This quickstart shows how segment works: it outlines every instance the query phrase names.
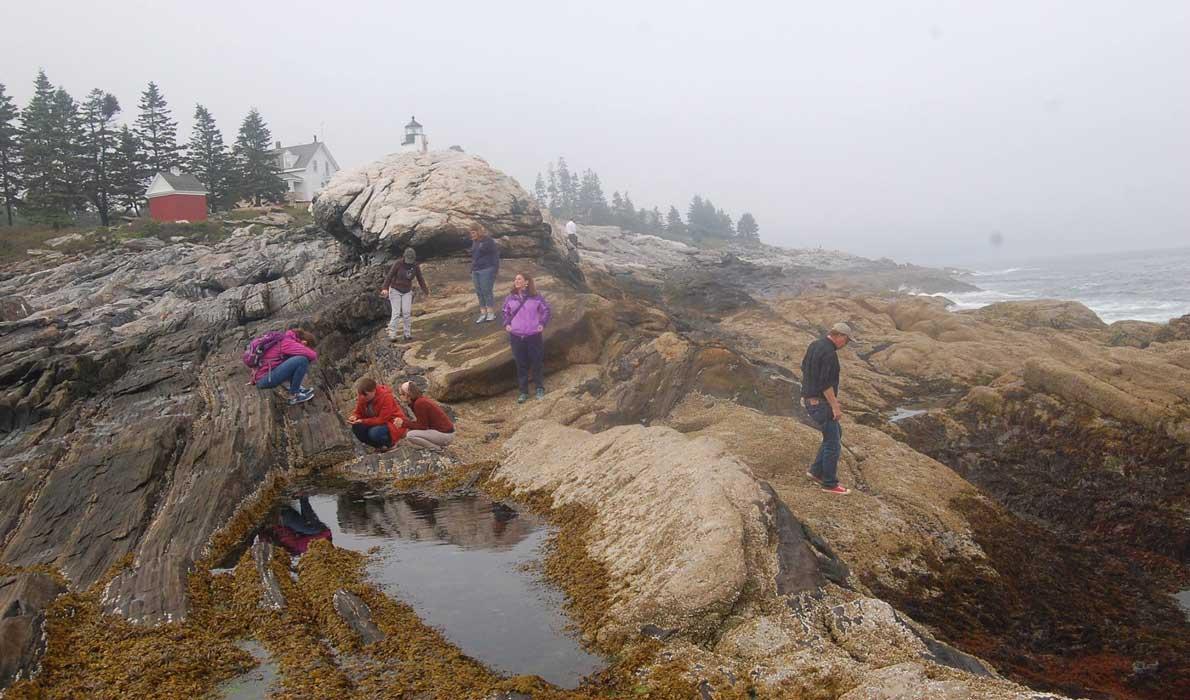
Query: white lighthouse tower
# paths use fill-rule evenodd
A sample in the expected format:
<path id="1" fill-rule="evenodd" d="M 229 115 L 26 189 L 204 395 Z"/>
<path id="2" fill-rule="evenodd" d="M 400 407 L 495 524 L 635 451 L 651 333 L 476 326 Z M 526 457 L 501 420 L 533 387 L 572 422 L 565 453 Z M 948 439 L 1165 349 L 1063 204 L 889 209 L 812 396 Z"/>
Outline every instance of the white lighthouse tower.
<path id="1" fill-rule="evenodd" d="M 422 125 L 416 121 L 415 117 L 411 117 L 411 121 L 404 127 L 405 135 L 401 147 L 401 152 L 414 152 L 425 153 L 428 149 L 428 143 Z"/>

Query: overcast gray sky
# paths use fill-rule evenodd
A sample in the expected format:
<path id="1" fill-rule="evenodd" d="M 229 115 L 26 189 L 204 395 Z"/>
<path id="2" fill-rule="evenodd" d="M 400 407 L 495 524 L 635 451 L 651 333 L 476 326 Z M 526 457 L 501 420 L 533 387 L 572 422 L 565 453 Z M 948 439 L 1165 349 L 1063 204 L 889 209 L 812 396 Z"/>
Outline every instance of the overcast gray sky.
<path id="1" fill-rule="evenodd" d="M 596 169 L 607 191 L 628 189 L 637 204 L 684 207 L 697 191 L 735 215 L 752 210 L 765 240 L 789 246 L 822 246 L 929 263 L 1190 245 L 1190 1 L 1177 0 L 768 2 L 637 1 L 363 2 L 83 1 L 6 2 L 0 49 L 0 80 L 24 107 L 38 67 L 79 99 L 95 86 L 117 94 L 130 121 L 145 83 L 158 82 L 187 135 L 196 101 L 212 110 L 229 144 L 250 105 L 259 108 L 276 137 L 291 144 L 321 132 L 342 167 L 358 166 L 397 148 L 403 124 L 414 113 L 437 148 L 458 144 L 518 178 L 527 189 L 549 160 L 565 154 L 572 167 Z M 996 251 L 987 242 L 994 231 L 1006 242 Z"/>

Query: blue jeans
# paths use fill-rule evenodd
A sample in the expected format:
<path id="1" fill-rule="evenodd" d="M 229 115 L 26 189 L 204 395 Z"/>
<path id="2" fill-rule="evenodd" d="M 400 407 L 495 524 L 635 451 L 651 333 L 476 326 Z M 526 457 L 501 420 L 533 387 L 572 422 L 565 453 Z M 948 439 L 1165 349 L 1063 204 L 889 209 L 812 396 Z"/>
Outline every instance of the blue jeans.
<path id="1" fill-rule="evenodd" d="M 825 400 L 813 405 L 803 404 L 810 418 L 821 431 L 823 435 L 822 442 L 816 458 L 810 469 L 810 473 L 821 481 L 825 488 L 832 488 L 838 485 L 837 472 L 837 466 L 841 450 L 841 423 L 834 419 L 831 407 Z"/>
<path id="2" fill-rule="evenodd" d="M 543 362 L 544 356 L 543 333 L 538 333 L 523 337 L 510 333 L 509 336 L 512 352 L 516 366 L 518 383 L 521 393 L 527 394 L 530 378 L 534 379 L 537 387 L 544 389 L 543 378 Z"/>
<path id="3" fill-rule="evenodd" d="M 495 304 L 493 290 L 497 269 L 495 268 L 485 268 L 487 269 L 477 270 L 472 272 L 472 277 L 475 290 L 477 296 L 481 307 L 494 308 Z"/>
<path id="4" fill-rule="evenodd" d="M 296 395 L 302 390 L 302 382 L 307 372 L 310 362 L 308 358 L 296 354 L 284 360 L 281 364 L 274 368 L 264 377 L 258 381 L 256 385 L 258 389 L 270 389 L 280 385 L 285 381 L 289 381 L 289 390 L 292 395 Z"/>
<path id="5" fill-rule="evenodd" d="M 359 424 L 352 424 L 352 431 L 356 438 L 368 446 L 376 448 L 386 448 L 391 446 L 391 435 L 387 425 L 373 426 L 367 426 Z"/>

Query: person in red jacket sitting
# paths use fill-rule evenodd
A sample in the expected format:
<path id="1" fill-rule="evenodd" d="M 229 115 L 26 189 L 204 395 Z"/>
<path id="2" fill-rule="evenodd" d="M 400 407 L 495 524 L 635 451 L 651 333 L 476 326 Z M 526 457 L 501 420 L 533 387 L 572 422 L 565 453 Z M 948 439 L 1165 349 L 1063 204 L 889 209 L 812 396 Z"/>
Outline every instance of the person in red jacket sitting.
<path id="1" fill-rule="evenodd" d="M 404 425 L 406 420 L 404 412 L 394 398 L 389 387 L 378 383 L 370 377 L 363 377 L 356 382 L 357 402 L 354 412 L 348 417 L 354 435 L 362 442 L 381 451 L 387 451 L 406 435 L 407 429 Z"/>
<path id="2" fill-rule="evenodd" d="M 414 415 L 413 420 L 407 421 L 404 426 L 408 429 L 405 437 L 406 441 L 415 446 L 437 451 L 453 443 L 455 427 L 450 418 L 438 404 L 424 394 L 419 386 L 408 380 L 398 387 L 399 396 L 410 408 Z"/>

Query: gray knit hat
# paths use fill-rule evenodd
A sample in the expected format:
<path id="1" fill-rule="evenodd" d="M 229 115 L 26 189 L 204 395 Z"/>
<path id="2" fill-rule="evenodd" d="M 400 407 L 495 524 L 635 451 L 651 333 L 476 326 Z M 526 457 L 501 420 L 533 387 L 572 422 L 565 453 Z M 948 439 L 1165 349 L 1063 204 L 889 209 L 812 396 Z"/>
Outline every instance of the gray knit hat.
<path id="1" fill-rule="evenodd" d="M 416 262 L 416 253 L 414 247 L 407 247 L 404 251 L 403 257 L 405 262 L 409 264 Z"/>

